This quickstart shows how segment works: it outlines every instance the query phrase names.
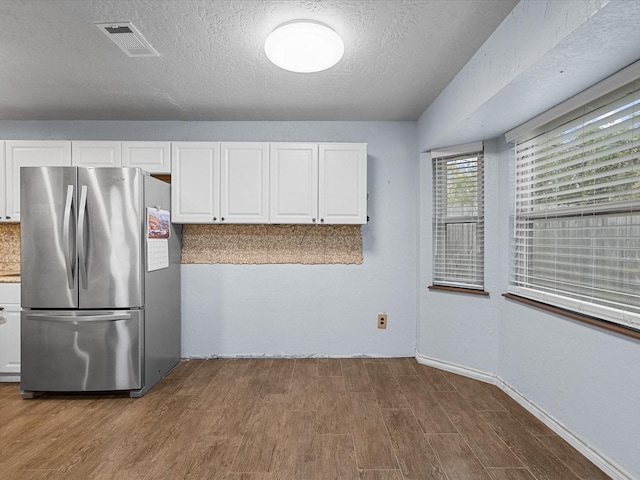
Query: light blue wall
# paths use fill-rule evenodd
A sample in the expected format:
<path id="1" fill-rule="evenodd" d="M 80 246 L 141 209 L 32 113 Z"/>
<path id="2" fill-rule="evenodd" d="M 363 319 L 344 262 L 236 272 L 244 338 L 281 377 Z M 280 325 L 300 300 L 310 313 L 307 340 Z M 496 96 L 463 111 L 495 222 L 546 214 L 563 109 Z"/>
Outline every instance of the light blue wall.
<path id="1" fill-rule="evenodd" d="M 182 265 L 182 293 L 183 357 L 265 355 L 294 355 L 351 356 L 358 355 L 411 356 L 415 353 L 417 250 L 416 205 L 418 182 L 418 170 L 415 122 L 61 122 L 0 122 L 0 139 L 154 140 L 195 141 L 291 141 L 368 142 L 368 182 L 370 223 L 362 227 L 364 258 L 363 265 L 257 265 Z M 387 330 L 376 329 L 378 312 L 387 312 L 389 321 Z"/>
<path id="2" fill-rule="evenodd" d="M 501 213 L 504 206 L 500 201 L 501 186 L 497 172 L 502 168 L 496 141 L 486 141 L 485 146 L 485 174 L 486 178 L 485 199 L 485 277 L 487 296 L 454 293 L 438 290 L 427 290 L 433 279 L 432 207 L 432 178 L 431 157 L 427 154 L 423 155 L 420 162 L 421 182 L 419 207 L 420 233 L 420 259 L 418 342 L 417 350 L 421 355 L 480 372 L 496 372 L 498 368 L 498 357 L 500 345 L 500 325 L 499 304 L 505 285 L 503 276 L 506 269 L 504 236 L 498 227 Z"/>
<path id="3" fill-rule="evenodd" d="M 623 478 L 640 478 L 640 458 L 638 446 L 640 390 L 637 368 L 640 363 L 640 341 L 629 338 L 542 311 L 504 298 L 509 278 L 510 195 L 513 149 L 500 138 L 486 141 L 485 200 L 486 223 L 485 234 L 485 282 L 489 297 L 444 292 L 426 289 L 432 280 L 431 179 L 430 157 L 425 154 L 421 161 L 419 256 L 420 260 L 417 353 L 424 360 L 481 378 L 496 379 L 558 427 L 560 431 L 587 448 L 586 453 L 594 453 L 596 462 L 603 461 Z"/>
<path id="4" fill-rule="evenodd" d="M 522 0 L 503 23 L 417 122 L 418 149 L 422 151 L 485 139 L 487 157 L 485 199 L 485 249 L 486 287 L 489 297 L 426 290 L 432 279 L 431 168 L 428 152 L 420 159 L 418 320 L 417 357 L 427 362 L 489 380 L 494 380 L 531 409 L 616 478 L 640 479 L 640 450 L 638 446 L 640 391 L 637 369 L 640 364 L 640 342 L 535 309 L 502 297 L 509 280 L 510 204 L 512 149 L 501 134 L 638 59 L 637 23 L 640 16 L 640 6 L 637 2 Z"/>
<path id="5" fill-rule="evenodd" d="M 500 366 L 500 378 L 604 458 L 616 465 L 632 479 L 640 479 L 640 452 L 638 442 L 640 427 L 638 408 L 640 401 L 640 386 L 637 371 L 640 360 L 640 341 L 589 326 L 564 318 L 546 314 L 535 309 L 505 300 L 502 309 L 502 348 Z"/>
<path id="6" fill-rule="evenodd" d="M 584 444 L 590 447 L 629 478 L 640 478 L 640 451 L 637 440 L 640 429 L 640 416 L 637 411 L 640 400 L 640 385 L 636 371 L 640 361 L 640 341 L 545 312 L 501 297 L 499 304 L 500 332 L 501 340 L 497 376 L 535 406 L 547 414 Z M 499 183 L 505 186 L 509 185 L 511 171 L 505 166 L 513 160 L 513 151 L 503 138 L 498 140 L 500 147 L 500 162 L 505 168 L 498 169 Z M 508 238 L 511 211 L 502 212 L 497 229 Z M 507 188 L 502 188 L 497 201 L 504 205 L 511 205 L 511 199 Z M 508 264 L 503 263 L 503 270 L 500 274 L 504 282 L 508 282 Z"/>

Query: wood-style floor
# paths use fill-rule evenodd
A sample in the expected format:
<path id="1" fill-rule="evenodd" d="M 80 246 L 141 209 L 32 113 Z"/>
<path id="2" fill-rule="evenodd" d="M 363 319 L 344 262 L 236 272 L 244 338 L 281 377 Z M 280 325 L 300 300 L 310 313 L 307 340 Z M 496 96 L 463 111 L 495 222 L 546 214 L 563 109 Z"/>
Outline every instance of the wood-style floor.
<path id="1" fill-rule="evenodd" d="M 331 480 L 467 480 L 540 480 L 607 479 L 606 475 L 496 387 L 418 364 L 413 359 L 221 359 L 184 361 L 142 398 L 85 396 L 47 396 L 22 401 L 17 384 L 0 384 L 0 479 L 84 479 Z"/>

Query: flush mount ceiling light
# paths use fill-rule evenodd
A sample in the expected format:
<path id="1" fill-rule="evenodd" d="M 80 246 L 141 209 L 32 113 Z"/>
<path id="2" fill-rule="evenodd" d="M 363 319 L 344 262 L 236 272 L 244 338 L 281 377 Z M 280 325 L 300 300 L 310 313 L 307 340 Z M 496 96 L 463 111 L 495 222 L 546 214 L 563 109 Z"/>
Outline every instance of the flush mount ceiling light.
<path id="1" fill-rule="evenodd" d="M 275 29 L 268 37 L 265 43 L 265 52 L 270 61 L 279 67 L 293 72 L 304 73 L 311 73 L 325 70 L 335 65 L 342 57 L 344 53 L 344 45 L 342 40 L 336 32 L 327 26 L 318 22 L 307 20 L 296 20 L 282 25 Z"/>

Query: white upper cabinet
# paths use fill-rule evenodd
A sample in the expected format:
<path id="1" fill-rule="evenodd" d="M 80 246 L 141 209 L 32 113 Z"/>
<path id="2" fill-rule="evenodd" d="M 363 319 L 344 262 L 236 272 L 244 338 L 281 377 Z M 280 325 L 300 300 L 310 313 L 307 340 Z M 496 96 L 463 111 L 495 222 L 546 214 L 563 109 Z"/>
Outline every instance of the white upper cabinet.
<path id="1" fill-rule="evenodd" d="M 172 174 L 172 221 L 177 223 L 320 224 L 365 224 L 367 220 L 367 145 L 362 143 L 172 142 L 66 141 L 0 141 L 0 222 L 20 222 L 20 166 L 138 167 L 154 174 Z"/>
<path id="2" fill-rule="evenodd" d="M 122 142 L 122 167 L 138 167 L 151 173 L 158 174 L 167 174 L 171 173 L 171 142 L 164 142 L 137 141 L 135 142 Z"/>
<path id="3" fill-rule="evenodd" d="M 138 167 L 153 174 L 169 174 L 171 169 L 170 161 L 171 149 L 171 142 L 149 142 L 145 141 L 135 142 L 107 141 L 72 141 L 72 165 L 86 167 Z"/>
<path id="4" fill-rule="evenodd" d="M 256 224 L 269 223 L 269 144 L 257 142 L 225 142 L 221 144 L 221 181 L 220 186 L 221 198 L 220 202 L 221 214 L 221 221 L 225 223 L 252 223 Z"/>
<path id="5" fill-rule="evenodd" d="M 365 224 L 367 220 L 367 145 L 356 143 L 337 143 L 333 144 L 319 144 L 319 215 L 320 223 L 329 224 Z"/>
<path id="6" fill-rule="evenodd" d="M 72 165 L 86 167 L 122 167 L 121 152 L 121 146 L 122 142 L 118 141 L 72 141 Z"/>
<path id="7" fill-rule="evenodd" d="M 6 186 L 7 182 L 6 179 L 5 152 L 5 142 L 0 140 L 0 222 L 7 221 L 6 216 Z"/>
<path id="8" fill-rule="evenodd" d="M 172 203 L 172 221 L 178 223 L 215 223 L 220 221 L 220 168 L 219 143 L 213 142 L 173 142 L 172 147 L 171 189 Z"/>
<path id="9" fill-rule="evenodd" d="M 367 145 L 363 143 L 341 143 L 337 144 L 299 143 L 224 142 L 218 143 L 195 142 L 172 143 L 172 220 L 179 223 L 324 224 L 365 224 L 367 220 Z"/>
<path id="10" fill-rule="evenodd" d="M 297 224 L 310 224 L 318 222 L 318 143 L 270 143 L 270 212 L 269 219 L 270 223 Z"/>
<path id="11" fill-rule="evenodd" d="M 71 166 L 71 141 L 5 141 L 5 177 L 6 193 L 5 214 L 4 221 L 20 222 L 20 168 L 28 166 Z"/>

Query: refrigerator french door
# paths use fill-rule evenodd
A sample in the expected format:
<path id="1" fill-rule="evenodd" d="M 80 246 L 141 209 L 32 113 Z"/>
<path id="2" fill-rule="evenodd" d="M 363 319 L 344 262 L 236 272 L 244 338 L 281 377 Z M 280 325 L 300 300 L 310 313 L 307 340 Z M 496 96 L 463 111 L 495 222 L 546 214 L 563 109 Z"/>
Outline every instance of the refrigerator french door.
<path id="1" fill-rule="evenodd" d="M 143 233 L 141 172 L 135 169 L 55 167 L 30 167 L 21 169 L 21 230 L 26 233 L 21 240 L 22 308 L 65 308 L 69 309 L 130 308 L 142 308 L 142 237 Z"/>
<path id="2" fill-rule="evenodd" d="M 179 347 L 159 344 L 162 333 L 153 331 L 168 322 L 172 324 L 170 334 L 179 338 L 179 318 L 169 318 L 163 313 L 154 314 L 153 327 L 149 322 L 149 296 L 145 290 L 146 283 L 164 291 L 155 295 L 158 302 L 176 288 L 170 281 L 163 281 L 163 271 L 154 272 L 153 279 L 146 270 L 145 258 L 147 206 L 163 203 L 168 209 L 170 200 L 169 186 L 144 174 L 139 168 L 26 167 L 21 169 L 21 249 L 22 303 L 21 388 L 25 397 L 30 392 L 73 392 L 131 390 L 150 388 L 150 378 L 145 378 L 145 363 L 155 371 L 150 376 L 163 374 L 179 361 Z M 164 348 L 171 353 L 160 354 L 160 366 L 153 357 L 146 362 L 145 354 L 151 351 L 150 339 L 156 338 L 156 348 Z"/>

